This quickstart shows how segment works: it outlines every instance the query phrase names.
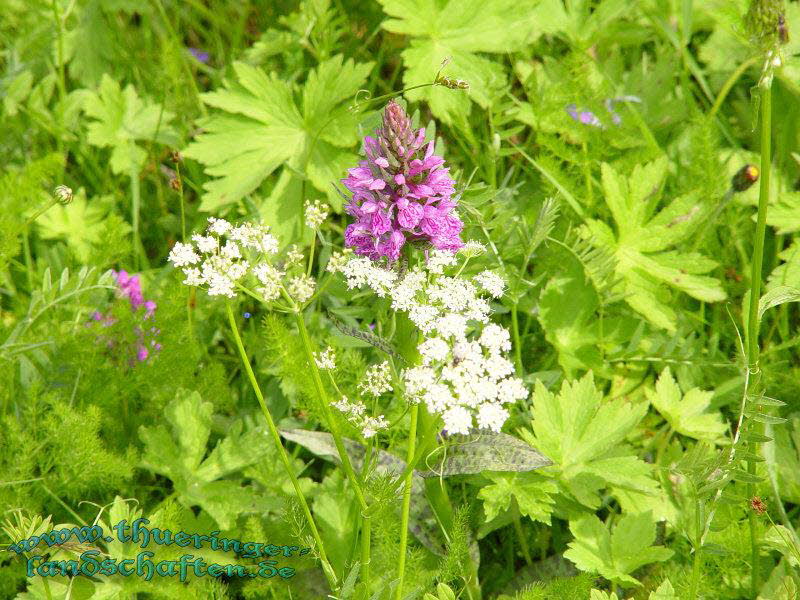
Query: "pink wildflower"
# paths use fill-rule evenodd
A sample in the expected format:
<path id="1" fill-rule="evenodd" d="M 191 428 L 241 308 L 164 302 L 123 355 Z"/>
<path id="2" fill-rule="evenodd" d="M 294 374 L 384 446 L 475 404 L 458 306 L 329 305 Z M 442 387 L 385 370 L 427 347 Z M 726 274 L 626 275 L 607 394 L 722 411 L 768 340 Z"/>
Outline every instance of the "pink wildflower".
<path id="1" fill-rule="evenodd" d="M 376 131 L 376 137 L 366 136 L 364 143 L 366 158 L 348 172 L 348 177 L 341 182 L 354 195 L 345 208 L 357 220 L 345 229 L 345 244 L 354 248 L 356 254 L 367 256 L 374 260 L 384 257 L 391 261 L 397 261 L 406 242 L 418 242 L 431 245 L 437 249 L 455 251 L 463 245 L 460 236 L 463 224 L 455 212 L 454 182 L 444 164 L 444 159 L 434 154 L 434 142 L 424 142 L 425 132 L 424 128 L 415 131 L 403 108 L 391 100 L 384 111 L 382 127 Z"/>

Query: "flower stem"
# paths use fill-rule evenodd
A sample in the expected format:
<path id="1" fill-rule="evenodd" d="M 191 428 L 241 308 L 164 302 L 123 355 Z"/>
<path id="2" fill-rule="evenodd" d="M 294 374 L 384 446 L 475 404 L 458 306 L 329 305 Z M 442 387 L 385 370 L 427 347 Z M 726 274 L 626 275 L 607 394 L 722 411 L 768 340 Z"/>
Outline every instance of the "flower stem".
<path id="1" fill-rule="evenodd" d="M 695 532 L 694 553 L 689 596 L 687 597 L 691 600 L 696 600 L 698 590 L 702 563 L 702 536 L 704 525 L 704 520 L 702 517 L 702 505 L 698 496 L 695 502 Z"/>
<path id="2" fill-rule="evenodd" d="M 370 569 L 370 537 L 371 529 L 369 521 L 368 508 L 361 481 L 356 474 L 346 450 L 337 424 L 331 411 L 327 396 L 313 352 L 309 335 L 304 320 L 303 313 L 296 309 L 294 314 L 316 390 L 320 403 L 321 410 L 329 430 L 333 437 L 341 463 L 355 493 L 361 513 L 361 574 L 362 582 L 369 585 Z"/>
<path id="3" fill-rule="evenodd" d="M 516 301 L 511 307 L 512 331 L 514 343 L 514 351 L 515 365 L 518 375 L 521 376 L 524 374 L 521 350 L 521 343 L 519 331 L 518 314 L 518 306 Z"/>
<path id="4" fill-rule="evenodd" d="M 769 82 L 761 87 L 761 167 L 758 210 L 753 252 L 748 313 L 749 313 L 747 337 L 748 345 L 747 353 L 748 369 L 752 375 L 759 375 L 759 317 L 758 308 L 761 291 L 761 282 L 767 211 L 769 201 L 771 156 L 771 86 Z M 760 582 L 757 522 L 755 511 L 749 510 L 748 515 L 751 543 L 751 595 L 755 598 L 758 593 Z M 756 474 L 756 460 L 747 460 L 748 473 Z M 755 485 L 750 482 L 747 486 L 748 499 L 755 495 Z M 758 443 L 753 442 L 751 453 L 758 454 Z M 760 386 L 760 377 L 752 377 L 755 384 Z"/>
<path id="5" fill-rule="evenodd" d="M 396 596 L 397 600 L 401 600 L 407 551 L 408 535 L 408 529 L 413 471 L 414 470 L 410 470 L 405 477 L 401 518 L 401 532 L 398 571 L 398 583 Z M 419 404 L 413 404 L 410 411 L 411 421 L 408 443 L 406 461 L 409 465 L 413 463 L 416 449 L 416 439 L 419 408 Z"/>
<path id="6" fill-rule="evenodd" d="M 336 590 L 336 578 L 332 567 L 327 558 L 321 537 L 311 514 L 310 509 L 299 484 L 298 480 L 282 442 L 277 428 L 266 404 L 241 339 L 234 315 L 229 302 L 226 306 L 230 327 L 244 367 L 263 413 L 280 458 L 292 483 L 297 498 L 301 505 L 304 514 L 312 533 L 327 581 L 332 590 Z"/>

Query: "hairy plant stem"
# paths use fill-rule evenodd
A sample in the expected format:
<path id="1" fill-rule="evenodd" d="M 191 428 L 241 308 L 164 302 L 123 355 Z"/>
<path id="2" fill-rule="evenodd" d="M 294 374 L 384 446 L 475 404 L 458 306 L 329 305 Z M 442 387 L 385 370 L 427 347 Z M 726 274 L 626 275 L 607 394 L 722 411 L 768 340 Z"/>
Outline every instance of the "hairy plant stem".
<path id="1" fill-rule="evenodd" d="M 337 424 L 331 411 L 329 402 L 314 355 L 309 334 L 304 321 L 303 313 L 298 308 L 294 314 L 315 388 L 320 402 L 320 407 L 329 430 L 333 437 L 338 454 L 346 475 L 355 493 L 361 514 L 361 562 L 360 569 L 362 582 L 368 586 L 370 577 L 370 539 L 371 529 L 368 508 L 362 482 L 356 474 L 346 450 Z"/>
<path id="2" fill-rule="evenodd" d="M 694 553 L 690 586 L 689 599 L 694 600 L 697 596 L 700 578 L 702 563 L 702 536 L 704 528 L 704 520 L 702 517 L 702 503 L 698 496 L 695 501 L 695 539 L 693 544 L 694 548 Z"/>
<path id="3" fill-rule="evenodd" d="M 412 469 L 405 476 L 401 517 L 401 532 L 398 569 L 398 585 L 396 591 L 396 596 L 397 600 L 401 600 L 403 585 L 407 550 L 408 536 L 408 529 L 413 471 Z M 411 420 L 407 450 L 406 460 L 407 464 L 413 464 L 416 447 L 416 440 L 419 411 L 419 404 L 414 403 L 410 410 Z"/>
<path id="4" fill-rule="evenodd" d="M 312 533 L 327 581 L 332 590 L 336 590 L 337 581 L 334 571 L 327 558 L 319 532 L 311 514 L 310 509 L 302 491 L 288 455 L 282 443 L 280 434 L 267 406 L 243 344 L 230 303 L 226 307 L 229 324 L 243 365 L 251 385 L 257 398 L 280 458 L 291 481 L 296 495 Z"/>
<path id="5" fill-rule="evenodd" d="M 760 325 L 758 309 L 761 292 L 761 283 L 767 211 L 769 199 L 771 155 L 771 80 L 767 80 L 761 89 L 761 169 L 757 220 L 753 251 L 748 316 L 747 340 L 748 344 L 747 355 L 748 369 L 752 375 L 753 387 L 761 388 L 759 360 L 759 329 Z M 751 544 L 751 595 L 754 599 L 759 592 L 760 583 L 757 521 L 755 512 L 749 509 L 748 516 Z M 756 460 L 747 460 L 747 469 L 750 474 L 756 474 Z M 755 494 L 755 484 L 747 483 L 747 498 L 752 498 Z M 759 446 L 758 442 L 752 442 L 751 454 L 758 454 Z M 754 427 L 761 430 L 760 423 L 753 423 Z"/>

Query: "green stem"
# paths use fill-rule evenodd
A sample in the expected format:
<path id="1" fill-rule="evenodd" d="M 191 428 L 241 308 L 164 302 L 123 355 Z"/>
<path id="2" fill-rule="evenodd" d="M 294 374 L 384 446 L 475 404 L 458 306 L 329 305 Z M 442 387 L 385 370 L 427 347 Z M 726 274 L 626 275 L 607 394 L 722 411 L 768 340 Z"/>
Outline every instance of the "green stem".
<path id="1" fill-rule="evenodd" d="M 515 499 L 515 503 L 513 511 L 513 520 L 514 526 L 520 545 L 523 556 L 528 566 L 532 566 L 533 562 L 527 541 L 525 537 L 521 522 L 519 509 Z"/>
<path id="2" fill-rule="evenodd" d="M 401 531 L 398 572 L 398 583 L 396 596 L 397 600 L 401 600 L 402 593 L 407 550 L 408 536 L 408 530 L 413 470 L 407 473 L 405 477 L 401 518 Z M 414 460 L 419 409 L 419 404 L 413 404 L 411 408 L 411 422 L 408 443 L 406 460 L 407 464 L 411 464 Z"/>
<path id="3" fill-rule="evenodd" d="M 341 463 L 355 493 L 361 513 L 362 524 L 361 531 L 362 554 L 361 571 L 362 582 L 369 585 L 370 553 L 370 531 L 368 507 L 361 482 L 353 468 L 349 456 L 346 451 L 337 423 L 331 411 L 328 399 L 312 349 L 311 342 L 302 312 L 297 310 L 294 314 L 314 384 L 320 403 L 320 407 L 329 430 L 333 437 Z"/>
<path id="4" fill-rule="evenodd" d="M 700 499 L 696 497 L 695 506 L 695 524 L 696 530 L 695 534 L 694 553 L 691 579 L 689 596 L 689 600 L 695 600 L 697 596 L 702 564 L 702 531 L 704 524 L 701 513 L 702 507 Z"/>
<path id="5" fill-rule="evenodd" d="M 137 170 L 132 162 L 130 168 L 129 176 L 130 180 L 131 206 L 131 214 L 133 234 L 133 260 L 135 269 L 138 270 L 139 266 L 139 255 L 141 247 L 141 242 L 139 232 L 139 219 L 141 198 L 140 193 L 140 187 L 139 178 Z"/>
<path id="6" fill-rule="evenodd" d="M 761 90 L 761 170 L 757 219 L 752 261 L 749 304 L 749 315 L 747 336 L 748 346 L 747 355 L 750 374 L 759 375 L 759 320 L 758 307 L 760 297 L 767 210 L 769 201 L 771 157 L 771 87 L 768 82 Z M 755 512 L 750 510 L 748 515 L 751 544 L 751 594 L 753 598 L 757 596 L 760 584 L 757 522 Z M 748 473 L 756 474 L 756 460 L 747 460 Z M 748 499 L 755 495 L 756 487 L 751 482 L 747 487 Z M 758 443 L 752 443 L 752 454 L 758 454 Z M 753 381 L 760 387 L 760 377 L 753 377 Z"/>
<path id="7" fill-rule="evenodd" d="M 522 361 L 521 348 L 521 343 L 519 331 L 518 316 L 518 309 L 516 301 L 511 307 L 512 329 L 514 344 L 514 350 L 515 364 L 518 376 L 522 376 L 524 374 Z"/>
<path id="8" fill-rule="evenodd" d="M 720 108 L 732 88 L 745 71 L 759 60 L 759 57 L 753 57 L 740 65 L 725 82 L 719 92 L 715 100 L 713 105 L 709 111 L 709 117 L 714 117 Z"/>
<path id="9" fill-rule="evenodd" d="M 287 453 L 282 443 L 280 434 L 268 409 L 241 339 L 234 315 L 229 302 L 226 307 L 230 327 L 244 367 L 249 380 L 257 398 L 280 458 L 291 481 L 297 498 L 300 503 L 316 544 L 319 555 L 327 581 L 332 590 L 336 589 L 336 577 L 326 555 L 321 537 L 311 514 L 309 506 L 301 489 Z"/>

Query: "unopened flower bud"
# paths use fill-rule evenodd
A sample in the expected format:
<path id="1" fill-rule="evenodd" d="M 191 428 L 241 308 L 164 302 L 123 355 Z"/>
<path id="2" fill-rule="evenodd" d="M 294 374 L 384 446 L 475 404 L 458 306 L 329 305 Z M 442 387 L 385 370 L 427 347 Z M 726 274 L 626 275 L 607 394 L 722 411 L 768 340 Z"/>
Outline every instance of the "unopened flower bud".
<path id="1" fill-rule="evenodd" d="M 73 193 L 72 189 L 67 186 L 63 185 L 59 185 L 55 188 L 54 193 L 55 197 L 60 204 L 65 205 L 69 204 L 73 199 Z"/>
<path id="2" fill-rule="evenodd" d="M 742 192 L 748 189 L 759 179 L 760 171 L 758 167 L 752 164 L 748 164 L 744 166 L 733 176 L 731 184 L 732 188 L 735 192 Z"/>

